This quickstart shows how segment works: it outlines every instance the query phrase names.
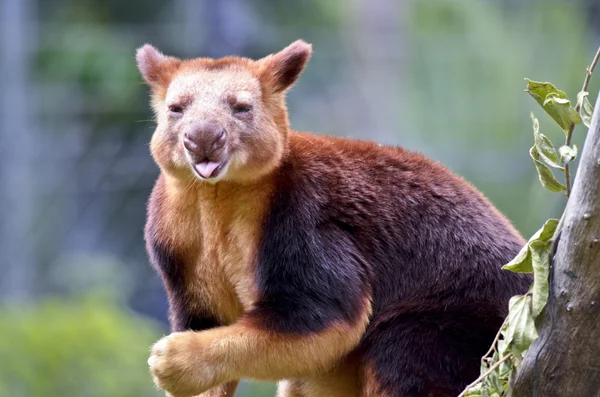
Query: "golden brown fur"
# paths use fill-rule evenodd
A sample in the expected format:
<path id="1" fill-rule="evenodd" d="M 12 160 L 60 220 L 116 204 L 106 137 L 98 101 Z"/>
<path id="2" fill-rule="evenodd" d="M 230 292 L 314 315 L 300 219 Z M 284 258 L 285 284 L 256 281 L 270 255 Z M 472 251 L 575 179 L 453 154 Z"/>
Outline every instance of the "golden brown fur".
<path id="1" fill-rule="evenodd" d="M 190 332 L 173 333 L 154 345 L 150 362 L 158 386 L 168 391 L 175 396 L 191 396 L 199 390 L 207 390 L 220 384 L 245 377 L 266 380 L 277 380 L 288 377 L 314 379 L 318 384 L 322 373 L 330 371 L 337 363 L 339 359 L 356 347 L 365 329 L 369 313 L 365 313 L 360 323 L 352 325 L 335 325 L 317 335 L 303 336 L 284 336 L 265 332 L 242 320 L 230 326 L 220 327 L 198 333 Z"/>
<path id="2" fill-rule="evenodd" d="M 359 376 L 359 367 L 360 363 L 356 355 L 350 355 L 342 360 L 330 370 L 326 371 L 319 375 L 300 380 L 287 380 L 279 383 L 277 397 L 345 397 L 350 396 L 371 397 L 362 393 L 362 388 L 361 379 Z"/>

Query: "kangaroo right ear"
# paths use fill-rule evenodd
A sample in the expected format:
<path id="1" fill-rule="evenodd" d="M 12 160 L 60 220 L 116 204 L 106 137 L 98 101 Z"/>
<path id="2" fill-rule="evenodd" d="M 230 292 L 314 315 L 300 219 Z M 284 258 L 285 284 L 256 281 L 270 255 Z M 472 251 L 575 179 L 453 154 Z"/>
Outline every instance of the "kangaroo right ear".
<path id="1" fill-rule="evenodd" d="M 261 68 L 261 79 L 265 85 L 275 92 L 283 92 L 292 86 L 306 66 L 310 58 L 312 51 L 311 45 L 302 40 L 297 40 L 279 52 L 268 56 L 258 61 Z"/>
<path id="2" fill-rule="evenodd" d="M 147 44 L 137 49 L 136 56 L 137 66 L 144 80 L 153 88 L 164 87 L 169 84 L 171 79 L 178 68 L 181 62 L 179 59 L 163 55 L 159 50 L 149 44 Z"/>

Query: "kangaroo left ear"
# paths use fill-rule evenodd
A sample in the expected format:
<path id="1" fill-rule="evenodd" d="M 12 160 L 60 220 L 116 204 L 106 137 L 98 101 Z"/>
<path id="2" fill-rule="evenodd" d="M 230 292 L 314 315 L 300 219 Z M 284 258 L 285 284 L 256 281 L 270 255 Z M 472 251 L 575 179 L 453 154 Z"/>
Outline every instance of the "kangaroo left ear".
<path id="1" fill-rule="evenodd" d="M 154 47 L 148 44 L 146 44 L 136 51 L 136 59 L 138 68 L 146 83 L 155 89 L 167 86 L 170 82 L 172 76 L 179 66 L 181 62 L 180 60 L 173 57 L 166 56 Z"/>
<path id="2" fill-rule="evenodd" d="M 283 92 L 293 85 L 307 64 L 312 52 L 312 46 L 302 40 L 297 40 L 279 52 L 268 56 L 258 61 L 260 68 L 261 82 L 272 90 L 272 92 Z"/>

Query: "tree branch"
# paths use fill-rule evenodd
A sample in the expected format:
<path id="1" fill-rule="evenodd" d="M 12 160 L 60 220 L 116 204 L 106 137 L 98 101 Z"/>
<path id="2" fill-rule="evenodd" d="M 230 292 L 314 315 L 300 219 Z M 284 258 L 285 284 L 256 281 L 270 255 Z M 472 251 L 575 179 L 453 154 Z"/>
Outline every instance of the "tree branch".
<path id="1" fill-rule="evenodd" d="M 586 76 L 583 85 L 582 90 L 587 92 L 588 88 L 591 78 L 593 72 L 600 58 L 600 47 L 599 47 L 594 57 L 590 66 L 586 70 Z M 566 195 L 570 196 L 571 191 L 570 168 L 568 162 L 564 168 L 565 177 Z M 575 123 L 571 123 L 570 127 L 567 133 L 566 138 L 565 145 L 570 147 L 572 136 L 574 131 Z M 577 103 L 575 109 L 578 113 L 581 109 L 581 104 Z"/>
<path id="2" fill-rule="evenodd" d="M 597 323 L 600 316 L 600 232 L 600 105 L 597 102 L 581 157 L 579 168 L 565 212 L 563 226 L 553 266 L 551 270 L 553 279 L 549 293 L 553 304 L 547 305 L 538 322 L 539 337 L 530 347 L 511 385 L 508 396 L 517 397 L 568 396 L 597 397 L 600 391 L 600 328 Z M 555 316 L 554 327 L 551 318 L 552 310 Z M 593 64 L 598 62 L 598 53 Z"/>

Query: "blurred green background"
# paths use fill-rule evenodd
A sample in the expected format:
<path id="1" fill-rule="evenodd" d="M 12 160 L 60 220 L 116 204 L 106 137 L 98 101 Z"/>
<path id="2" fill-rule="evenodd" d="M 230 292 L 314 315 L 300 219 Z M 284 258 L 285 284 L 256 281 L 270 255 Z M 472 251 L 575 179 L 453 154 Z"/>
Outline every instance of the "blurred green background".
<path id="1" fill-rule="evenodd" d="M 534 232 L 547 217 L 559 214 L 565 200 L 542 190 L 527 152 L 533 141 L 528 111 L 535 110 L 545 134 L 560 143 L 562 133 L 524 92 L 524 77 L 554 83 L 574 100 L 600 37 L 600 2 L 594 0 L 322 0 L 285 1 L 253 0 L 135 0 L 2 0 L 0 8 L 1 49 L 0 178 L 0 397 L 108 397 L 161 396 L 153 387 L 146 363 L 149 346 L 167 331 L 165 294 L 147 259 L 142 236 L 146 200 L 158 172 L 147 150 L 153 124 L 148 104 L 148 89 L 142 84 L 134 63 L 134 50 L 147 41 L 173 56 L 219 56 L 235 54 L 261 58 L 301 37 L 314 45 L 314 56 L 304 76 L 288 97 L 293 128 L 319 133 L 369 139 L 421 151 L 465 177 L 485 193 L 525 236 Z M 243 383 L 238 396 L 274 396 L 273 384 Z M 590 91 L 594 102 L 600 77 L 594 78 Z M 581 146 L 583 129 L 579 126 L 574 141 Z"/>

